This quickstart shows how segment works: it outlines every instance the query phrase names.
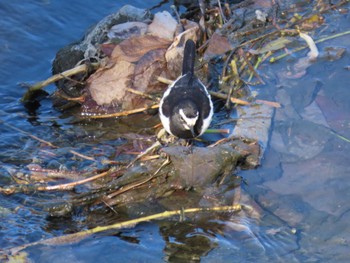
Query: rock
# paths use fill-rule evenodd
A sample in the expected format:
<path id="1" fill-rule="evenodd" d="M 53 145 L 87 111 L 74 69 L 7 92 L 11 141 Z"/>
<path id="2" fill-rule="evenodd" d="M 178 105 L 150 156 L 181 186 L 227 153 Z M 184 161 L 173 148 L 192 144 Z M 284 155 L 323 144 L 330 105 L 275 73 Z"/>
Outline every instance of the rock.
<path id="1" fill-rule="evenodd" d="M 53 62 L 52 70 L 54 75 L 69 69 L 73 68 L 81 61 L 85 59 L 89 62 L 91 58 L 99 57 L 100 58 L 105 56 L 100 47 L 100 44 L 104 43 L 108 38 L 107 34 L 112 26 L 129 21 L 145 21 L 151 18 L 151 12 L 128 5 L 126 5 L 114 13 L 104 18 L 89 31 L 80 42 L 73 43 L 59 50 Z M 63 89 L 68 96 L 75 97 L 80 95 L 81 88 L 77 86 L 76 82 L 64 80 L 57 81 L 57 86 L 59 89 Z M 73 78 L 83 81 L 86 77 L 80 75 Z"/>
<path id="2" fill-rule="evenodd" d="M 163 151 L 169 155 L 171 161 L 175 171 L 175 175 L 169 179 L 173 182 L 169 183 L 174 187 L 185 188 L 192 188 L 205 187 L 210 185 L 221 177 L 229 175 L 236 167 L 236 166 L 239 161 L 241 167 L 247 164 L 247 160 L 252 159 L 253 158 L 248 158 L 254 156 L 257 160 L 260 156 L 259 146 L 256 144 L 247 144 L 234 140 L 212 147 L 193 147 L 175 146 L 163 148 Z M 258 162 L 252 166 L 258 165 Z"/>
<path id="3" fill-rule="evenodd" d="M 312 122 L 304 120 L 296 120 L 288 122 L 276 122 L 274 130 L 271 137 L 271 146 L 273 149 L 281 154 L 283 160 L 291 162 L 295 161 L 311 159 L 321 153 L 330 137 L 329 129 L 321 125 L 316 124 Z"/>
<path id="4" fill-rule="evenodd" d="M 107 35 L 110 28 L 114 25 L 122 23 L 129 21 L 144 21 L 150 18 L 151 14 L 146 10 L 137 8 L 130 5 L 126 5 L 121 8 L 117 13 L 112 14 L 108 16 L 103 19 L 85 35 L 84 40 L 74 47 L 85 51 L 83 56 L 87 59 L 96 56 L 100 56 L 99 44 L 103 43 L 108 39 Z"/>
<path id="5" fill-rule="evenodd" d="M 110 40 L 122 40 L 130 38 L 136 36 L 144 35 L 147 31 L 149 26 L 145 23 L 141 22 L 125 22 L 127 23 L 118 24 L 113 26 L 109 31 L 107 35 Z"/>
<path id="6" fill-rule="evenodd" d="M 235 127 L 230 137 L 247 138 L 257 140 L 262 147 L 266 148 L 268 144 L 269 134 L 269 129 L 270 131 L 272 117 L 274 113 L 274 108 L 270 106 L 263 104 L 253 106 L 240 106 L 236 108 L 239 118 Z"/>
<path id="7" fill-rule="evenodd" d="M 144 21 L 151 18 L 150 12 L 145 10 L 134 7 L 130 5 L 127 5 L 118 10 L 119 11 L 108 16 L 103 19 L 97 24 L 84 36 L 83 40 L 78 43 L 73 44 L 68 47 L 65 52 L 68 53 L 68 49 L 69 50 L 74 53 L 78 50 L 84 54 L 83 58 L 87 59 L 102 55 L 99 51 L 99 45 L 106 41 L 108 39 L 107 35 L 110 29 L 115 25 L 123 23 L 129 21 Z M 56 64 L 66 63 L 61 59 L 67 59 L 68 55 L 64 58 L 56 57 L 53 63 L 53 69 L 63 69 Z M 73 62 L 66 66 L 64 70 L 69 69 L 74 67 L 79 60 Z M 55 71 L 53 73 L 55 74 L 60 73 Z"/>

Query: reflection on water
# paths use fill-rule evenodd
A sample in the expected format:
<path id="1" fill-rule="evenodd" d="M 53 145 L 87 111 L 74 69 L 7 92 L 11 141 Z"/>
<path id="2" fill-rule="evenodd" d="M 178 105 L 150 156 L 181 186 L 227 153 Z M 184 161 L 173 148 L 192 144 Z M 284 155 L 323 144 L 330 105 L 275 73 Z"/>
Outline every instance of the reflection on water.
<path id="1" fill-rule="evenodd" d="M 326 47 L 350 48 L 349 35 L 317 45 L 321 51 L 321 58 L 307 69 L 307 74 L 299 78 L 295 72 L 287 74 L 298 59 L 285 60 L 274 64 L 262 65 L 261 71 L 269 81 L 261 93 L 265 95 L 267 88 L 284 107 L 276 111 L 270 147 L 265 154 L 261 167 L 254 171 L 242 171 L 239 175 L 243 176 L 248 184 L 243 186 L 243 202 L 250 209 L 234 214 L 201 214 L 188 216 L 185 221 L 175 219 L 141 224 L 132 229 L 104 233 L 92 236 L 76 244 L 59 246 L 35 246 L 25 250 L 34 262 L 92 262 L 97 260 L 118 262 L 122 261 L 149 262 L 169 261 L 176 262 L 233 262 L 316 262 L 346 262 L 349 258 L 350 216 L 349 212 L 350 186 L 349 150 L 350 144 L 337 135 L 350 137 L 350 115 L 348 79 L 349 71 L 343 68 L 350 64 L 349 55 L 336 60 L 330 59 L 326 51 Z M 51 60 L 58 49 L 80 37 L 86 28 L 113 10 L 119 9 L 115 2 L 107 1 L 85 1 L 83 5 L 69 1 L 39 1 L 0 3 L 1 28 L 0 49 L 0 87 L 1 121 L 58 145 L 62 151 L 40 147 L 38 142 L 8 126 L 0 124 L 0 185 L 8 185 L 15 176 L 22 178 L 28 163 L 36 163 L 52 169 L 84 170 L 88 162 L 78 162 L 67 155 L 67 149 L 73 148 L 80 152 L 102 151 L 106 155 L 122 143 L 110 129 L 111 125 L 128 125 L 124 123 L 95 123 L 75 125 L 68 115 L 54 111 L 48 98 L 42 100 L 31 113 L 18 102 L 24 91 L 16 84 L 28 81 L 32 82 L 43 79 L 50 75 Z M 43 200 L 62 201 L 70 198 L 70 192 L 54 196 L 49 193 L 37 193 L 30 195 L 0 196 L 0 247 L 4 249 L 84 229 L 89 221 L 89 227 L 111 224 L 117 220 L 126 220 L 132 213 L 127 208 L 116 213 L 105 207 L 97 211 L 90 211 L 89 218 L 84 217 L 79 210 L 73 212 L 72 216 L 58 219 L 47 218 L 40 205 Z M 329 36 L 334 30 L 341 31 L 348 26 L 348 14 L 335 13 L 328 21 L 328 26 L 321 33 Z M 158 208 L 149 206 L 143 212 L 156 213 Z M 147 7 L 158 1 L 147 1 Z M 145 6 L 144 1 L 139 1 L 139 6 Z M 118 1 L 119 6 L 128 1 Z"/>

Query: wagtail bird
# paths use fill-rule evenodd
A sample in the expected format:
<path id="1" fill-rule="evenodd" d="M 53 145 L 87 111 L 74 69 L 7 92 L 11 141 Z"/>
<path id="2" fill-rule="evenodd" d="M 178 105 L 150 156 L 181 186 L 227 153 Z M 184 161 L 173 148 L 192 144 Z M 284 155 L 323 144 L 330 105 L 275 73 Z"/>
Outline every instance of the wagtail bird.
<path id="1" fill-rule="evenodd" d="M 180 138 L 187 139 L 191 139 L 202 135 L 206 130 L 210 124 L 213 114 L 213 104 L 210 96 L 204 84 L 195 76 L 194 72 L 195 56 L 196 48 L 195 43 L 191 40 L 187 40 L 185 45 L 182 70 L 182 75 L 171 84 L 165 92 L 160 102 L 159 112 L 161 121 L 166 131 L 171 134 Z"/>

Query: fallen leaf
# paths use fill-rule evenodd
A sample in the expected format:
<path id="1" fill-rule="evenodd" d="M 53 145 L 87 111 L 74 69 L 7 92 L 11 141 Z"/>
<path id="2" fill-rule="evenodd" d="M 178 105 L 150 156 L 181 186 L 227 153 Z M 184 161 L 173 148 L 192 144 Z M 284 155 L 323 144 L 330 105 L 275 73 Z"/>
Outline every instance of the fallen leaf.
<path id="1" fill-rule="evenodd" d="M 166 69 L 166 65 L 165 56 L 166 49 L 158 49 L 149 52 L 140 59 L 137 63 L 134 73 L 134 80 L 133 84 L 137 89 L 139 91 L 145 92 L 148 90 L 154 90 L 153 85 L 159 85 L 159 81 L 157 79 L 157 77 L 162 75 L 162 72 Z"/>
<path id="2" fill-rule="evenodd" d="M 162 92 L 167 86 L 161 83 L 157 80 L 157 77 L 162 76 L 166 76 L 165 72 L 166 70 L 166 64 L 164 54 L 165 56 L 166 49 L 156 49 L 158 50 L 153 50 L 145 54 L 137 63 L 134 71 L 133 82 L 133 89 L 147 94 L 156 93 Z M 143 107 L 148 100 L 141 96 L 135 96 L 134 94 L 128 93 L 124 99 L 124 108 L 129 109 Z"/>
<path id="3" fill-rule="evenodd" d="M 114 50 L 111 57 L 114 60 L 124 60 L 130 62 L 136 62 L 144 55 L 148 52 L 152 50 L 166 48 L 172 43 L 166 39 L 155 36 L 147 35 L 135 37 L 122 41 Z"/>
<path id="4" fill-rule="evenodd" d="M 103 43 L 105 44 L 101 44 L 100 47 L 100 48 L 104 54 L 108 57 L 111 57 L 113 51 L 116 46 L 116 44 L 110 43 Z"/>
<path id="5" fill-rule="evenodd" d="M 91 75 L 87 81 L 87 85 L 91 95 L 98 105 L 105 105 L 114 104 L 120 106 L 126 92 L 126 88 L 130 87 L 130 83 L 131 77 L 134 71 L 135 65 L 127 61 L 120 60 L 112 67 L 108 69 L 102 69 Z"/>
<path id="6" fill-rule="evenodd" d="M 228 51 L 232 49 L 232 47 L 229 42 L 227 37 L 226 36 L 222 36 L 217 33 L 214 33 L 210 39 L 209 42 L 208 47 L 205 52 L 204 55 L 204 59 L 208 60 L 209 59 L 215 56 L 222 55 L 226 53 Z"/>
<path id="7" fill-rule="evenodd" d="M 270 51 L 275 51 L 283 48 L 292 41 L 284 37 L 281 37 L 268 43 L 261 48 L 255 50 L 251 49 L 250 48 L 249 53 L 256 55 L 259 54 L 264 54 Z"/>
<path id="8" fill-rule="evenodd" d="M 175 37 L 173 42 L 166 52 L 165 56 L 167 64 L 168 74 L 169 72 L 169 78 L 174 79 L 175 79 L 181 74 L 183 55 L 184 47 L 185 43 L 188 39 L 192 39 L 196 43 L 199 31 L 199 26 L 197 23 L 191 22 L 193 23 L 186 23 L 187 27 L 185 26 L 186 30 Z"/>

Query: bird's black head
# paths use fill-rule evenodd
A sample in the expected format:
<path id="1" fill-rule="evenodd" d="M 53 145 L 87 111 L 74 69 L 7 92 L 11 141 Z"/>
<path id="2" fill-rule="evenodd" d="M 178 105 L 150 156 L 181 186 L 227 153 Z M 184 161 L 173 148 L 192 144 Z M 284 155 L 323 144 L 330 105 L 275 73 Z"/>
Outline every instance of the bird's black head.
<path id="1" fill-rule="evenodd" d="M 171 131 L 175 136 L 186 139 L 196 138 L 200 133 L 198 129 L 198 125 L 200 116 L 199 115 L 199 111 L 197 105 L 191 100 L 186 99 L 182 101 L 174 107 L 172 113 L 170 117 L 170 127 Z"/>

